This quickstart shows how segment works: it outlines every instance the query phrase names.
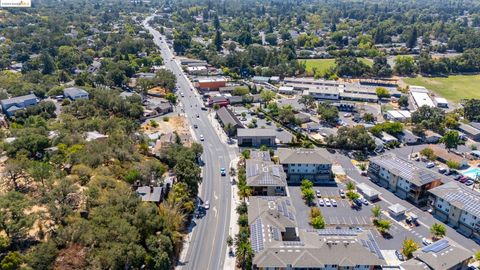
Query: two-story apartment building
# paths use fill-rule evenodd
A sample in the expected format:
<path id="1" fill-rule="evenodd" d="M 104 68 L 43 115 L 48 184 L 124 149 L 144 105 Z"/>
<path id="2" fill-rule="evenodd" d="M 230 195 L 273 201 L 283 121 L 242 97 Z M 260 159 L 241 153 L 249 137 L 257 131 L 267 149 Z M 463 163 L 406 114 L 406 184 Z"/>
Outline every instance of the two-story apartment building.
<path id="1" fill-rule="evenodd" d="M 251 158 L 246 160 L 246 170 L 247 184 L 252 190 L 252 195 L 257 196 L 282 196 L 286 195 L 286 188 L 287 184 L 286 179 L 286 175 L 281 165 L 274 164 L 271 160 L 270 155 L 268 151 L 255 151 L 251 153 Z"/>
<path id="2" fill-rule="evenodd" d="M 308 179 L 315 184 L 330 184 L 334 183 L 332 171 L 332 162 L 327 158 L 328 154 L 325 149 L 321 148 L 313 149 L 302 149 L 278 148 L 277 154 L 279 161 L 287 175 L 287 179 L 288 183 L 296 184 L 300 183 L 303 179 Z"/>
<path id="3" fill-rule="evenodd" d="M 385 154 L 371 159 L 368 170 L 368 174 L 372 181 L 390 190 L 400 197 L 418 205 L 423 205 L 427 203 L 428 197 L 427 191 L 442 184 L 439 176 L 423 168 L 418 167 L 414 164 L 393 154 Z"/>
<path id="4" fill-rule="evenodd" d="M 430 195 L 429 204 L 433 210 L 433 214 L 439 219 L 453 227 L 463 234 L 469 237 L 480 239 L 480 193 L 476 191 L 472 190 L 468 187 L 457 182 L 452 181 L 428 191 Z"/>
<path id="5" fill-rule="evenodd" d="M 278 270 L 308 269 L 315 270 L 326 269 L 331 270 L 342 269 L 357 270 L 377 269 L 386 264 L 370 231 L 338 230 L 333 229 L 319 230 L 311 230 L 299 229 L 295 217 L 295 211 L 288 197 L 249 197 L 248 218 L 250 230 L 251 246 L 254 253 L 253 264 L 253 269 Z"/>

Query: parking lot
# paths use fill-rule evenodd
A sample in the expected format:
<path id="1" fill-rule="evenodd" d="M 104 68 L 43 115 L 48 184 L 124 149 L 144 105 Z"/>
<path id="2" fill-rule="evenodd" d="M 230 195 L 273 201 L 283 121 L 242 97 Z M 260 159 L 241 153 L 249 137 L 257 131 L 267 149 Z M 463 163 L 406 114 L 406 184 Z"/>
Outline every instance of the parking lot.
<path id="1" fill-rule="evenodd" d="M 352 209 L 348 200 L 340 197 L 339 191 L 340 187 L 325 187 L 314 187 L 314 191 L 319 190 L 322 198 L 334 199 L 337 203 L 337 207 L 331 206 L 318 206 L 318 197 L 315 201 L 316 205 L 320 208 L 327 226 L 332 227 L 358 227 L 356 226 L 364 227 L 372 225 L 371 216 L 371 210 L 372 206 L 371 204 L 362 206 L 360 209 Z M 297 220 L 300 228 L 312 228 L 309 224 L 309 207 L 305 204 L 301 194 L 300 187 L 289 186 L 289 190 L 290 196 L 297 213 Z"/>

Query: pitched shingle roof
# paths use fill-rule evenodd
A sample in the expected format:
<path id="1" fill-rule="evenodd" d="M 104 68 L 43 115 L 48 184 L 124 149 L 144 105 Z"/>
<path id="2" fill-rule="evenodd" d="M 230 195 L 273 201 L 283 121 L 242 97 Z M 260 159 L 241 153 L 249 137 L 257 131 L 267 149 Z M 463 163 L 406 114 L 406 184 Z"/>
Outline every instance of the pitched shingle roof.
<path id="1" fill-rule="evenodd" d="M 299 149 L 279 148 L 277 152 L 279 159 L 281 164 L 331 164 L 331 161 L 327 158 L 328 154 L 326 150 L 322 148 L 310 149 Z"/>
<path id="2" fill-rule="evenodd" d="M 480 217 L 480 193 L 472 190 L 464 185 L 452 181 L 445 184 L 429 190 L 429 192 L 436 196 L 461 209 L 477 217 Z"/>

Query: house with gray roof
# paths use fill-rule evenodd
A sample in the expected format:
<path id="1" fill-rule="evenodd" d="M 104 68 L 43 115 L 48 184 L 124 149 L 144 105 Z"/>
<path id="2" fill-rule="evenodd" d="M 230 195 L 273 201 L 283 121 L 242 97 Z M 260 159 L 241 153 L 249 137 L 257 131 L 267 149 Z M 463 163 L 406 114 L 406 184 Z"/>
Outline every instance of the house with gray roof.
<path id="1" fill-rule="evenodd" d="M 427 191 L 442 184 L 442 183 L 438 175 L 426 169 L 418 167 L 413 163 L 397 156 L 393 154 L 385 154 L 370 159 L 368 174 L 371 178 L 372 181 L 377 183 L 383 187 L 393 191 L 400 198 L 405 199 L 415 204 L 422 205 L 427 203 L 428 196 Z"/>
<path id="2" fill-rule="evenodd" d="M 238 127 L 239 128 L 244 128 L 243 124 L 241 122 L 229 108 L 225 107 L 222 107 L 216 111 L 216 118 L 224 129 L 227 134 L 227 135 L 232 136 L 236 135 Z M 229 126 L 232 128 L 227 128 Z"/>
<path id="3" fill-rule="evenodd" d="M 2 107 L 3 113 L 9 117 L 13 116 L 17 111 L 26 109 L 28 107 L 32 106 L 37 105 L 39 101 L 37 97 L 33 94 L 29 94 L 29 95 L 20 96 L 2 100 L 0 102 Z"/>
<path id="4" fill-rule="evenodd" d="M 433 243 L 418 250 L 413 253 L 413 258 L 401 264 L 400 265 L 400 269 L 406 270 L 429 269 L 441 270 L 460 269 L 467 269 L 468 263 L 472 256 L 472 252 L 463 247 L 457 243 L 448 238 L 444 238 Z"/>
<path id="5" fill-rule="evenodd" d="M 476 124 L 470 125 L 472 124 L 468 124 L 460 123 L 458 129 L 460 131 L 464 133 L 471 139 L 476 141 L 480 141 L 480 126 L 479 126 Z M 476 127 L 474 126 L 478 126 Z"/>
<path id="6" fill-rule="evenodd" d="M 68 98 L 73 101 L 75 100 L 82 99 L 89 99 L 89 93 L 83 89 L 76 87 L 68 87 L 70 88 L 66 88 L 62 91 L 64 92 L 64 97 Z"/>
<path id="7" fill-rule="evenodd" d="M 306 230 L 298 228 L 292 203 L 288 197 L 249 197 L 248 218 L 250 230 L 251 246 L 254 253 L 253 264 L 253 269 L 372 269 L 386 264 L 373 236 L 369 231 L 339 230 L 334 229 L 314 230 Z"/>
<path id="8" fill-rule="evenodd" d="M 144 202 L 151 202 L 158 203 L 161 201 L 162 197 L 162 187 L 146 186 L 141 186 L 136 189 L 136 192 Z"/>
<path id="9" fill-rule="evenodd" d="M 463 234 L 469 237 L 480 239 L 480 193 L 464 185 L 454 181 L 452 181 L 438 187 L 429 190 L 429 204 L 433 210 L 432 214 L 440 220 L 453 227 Z"/>
<path id="10" fill-rule="evenodd" d="M 257 196 L 282 196 L 286 195 L 286 185 L 287 187 L 286 175 L 281 165 L 274 164 L 270 159 L 269 153 L 268 156 L 268 160 L 262 155 L 263 159 L 247 159 L 245 168 L 246 170 L 247 186 L 251 187 L 252 191 L 252 195 Z"/>
<path id="11" fill-rule="evenodd" d="M 328 154 L 326 150 L 322 148 L 310 149 L 306 149 L 300 148 L 296 149 L 286 148 L 278 148 L 277 154 L 279 161 L 287 175 L 287 182 L 293 184 L 299 184 L 304 179 L 308 179 L 315 184 L 334 184 L 334 181 L 332 171 L 332 162 L 327 158 Z"/>
<path id="12" fill-rule="evenodd" d="M 258 147 L 263 145 L 268 146 L 274 146 L 276 143 L 276 134 L 274 129 L 260 128 L 255 128 L 251 129 L 247 128 L 238 128 L 237 131 L 237 142 L 239 146 L 252 147 Z"/>

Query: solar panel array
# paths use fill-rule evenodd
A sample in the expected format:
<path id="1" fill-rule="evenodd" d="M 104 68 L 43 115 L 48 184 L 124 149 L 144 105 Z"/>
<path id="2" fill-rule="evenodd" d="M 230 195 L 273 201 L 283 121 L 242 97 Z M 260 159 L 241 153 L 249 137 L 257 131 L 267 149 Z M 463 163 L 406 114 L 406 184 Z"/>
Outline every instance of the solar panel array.
<path id="1" fill-rule="evenodd" d="M 373 250 L 372 252 L 376 254 L 380 259 L 384 259 L 384 258 L 380 250 L 376 241 L 370 231 L 368 234 L 369 241 L 371 246 Z"/>
<path id="2" fill-rule="evenodd" d="M 305 245 L 303 241 L 284 241 L 283 244 L 285 246 L 303 246 Z"/>
<path id="3" fill-rule="evenodd" d="M 463 204 L 463 205 L 462 209 L 467 212 L 472 214 L 477 217 L 479 217 L 480 215 L 480 200 L 479 196 L 475 196 L 466 192 L 461 190 L 458 190 L 454 192 L 450 192 L 446 193 L 443 199 L 449 202 L 453 202 L 455 201 Z"/>
<path id="4" fill-rule="evenodd" d="M 423 184 L 428 183 L 435 179 L 436 179 L 434 175 L 428 171 L 422 169 L 413 164 L 412 163 L 393 155 L 384 155 L 379 157 L 372 160 L 371 161 L 392 172 L 398 173 L 399 176 L 411 182 L 417 179 Z"/>
<path id="5" fill-rule="evenodd" d="M 252 250 L 256 253 L 264 249 L 264 244 L 263 227 L 261 219 L 258 219 L 250 225 L 250 234 L 251 244 Z"/>
<path id="6" fill-rule="evenodd" d="M 278 212 L 282 214 L 287 218 L 293 221 L 295 220 L 294 216 L 292 212 L 288 211 L 287 205 L 287 201 L 288 201 L 288 205 L 290 205 L 290 202 L 287 200 L 285 200 L 280 203 L 277 204 L 277 208 Z"/>
<path id="7" fill-rule="evenodd" d="M 357 232 L 353 230 L 347 229 L 319 229 L 321 230 L 317 230 L 317 233 L 322 236 L 356 236 L 357 234 Z"/>
<path id="8" fill-rule="evenodd" d="M 437 253 L 450 246 L 448 240 L 444 239 L 442 239 L 427 246 L 423 248 L 422 249 L 423 252 L 432 252 Z"/>
<path id="9" fill-rule="evenodd" d="M 273 239 L 277 241 L 280 241 L 281 239 L 281 234 L 278 228 L 275 227 L 271 227 L 271 234 Z"/>

